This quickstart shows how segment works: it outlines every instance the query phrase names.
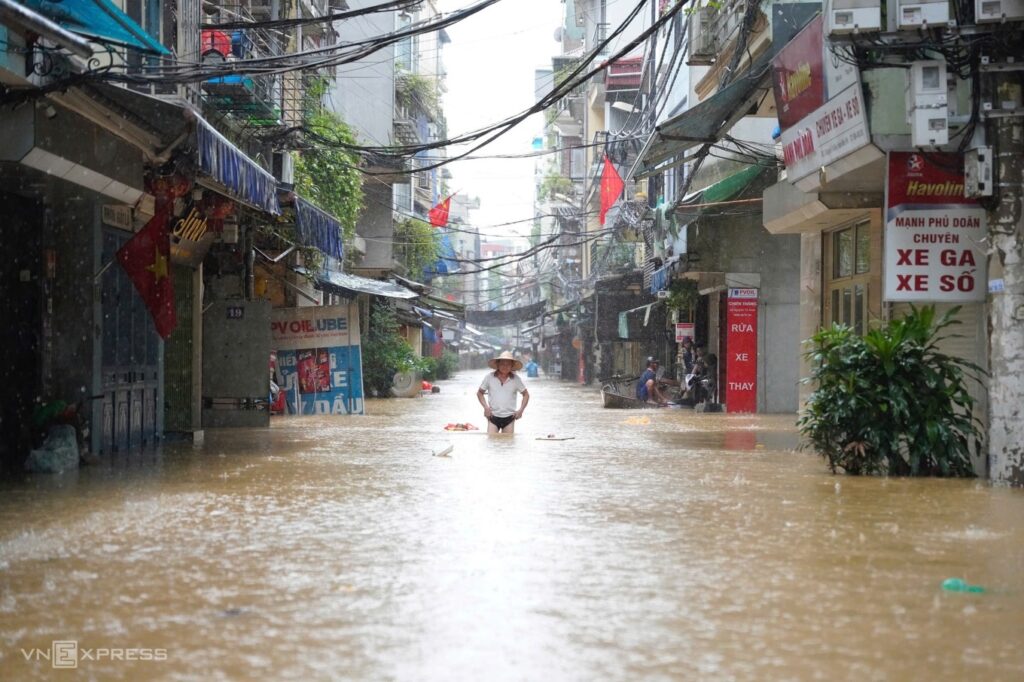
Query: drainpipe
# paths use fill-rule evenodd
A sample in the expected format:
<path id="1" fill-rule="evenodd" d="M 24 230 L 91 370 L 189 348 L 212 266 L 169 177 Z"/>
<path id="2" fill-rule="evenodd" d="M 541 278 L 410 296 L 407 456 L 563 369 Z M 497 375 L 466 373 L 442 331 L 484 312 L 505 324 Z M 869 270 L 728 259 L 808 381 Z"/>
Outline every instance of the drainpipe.
<path id="1" fill-rule="evenodd" d="M 255 300 L 255 280 L 254 276 L 255 254 L 254 241 L 251 226 L 246 229 L 245 245 L 246 251 L 244 292 L 245 300 L 251 301 Z"/>

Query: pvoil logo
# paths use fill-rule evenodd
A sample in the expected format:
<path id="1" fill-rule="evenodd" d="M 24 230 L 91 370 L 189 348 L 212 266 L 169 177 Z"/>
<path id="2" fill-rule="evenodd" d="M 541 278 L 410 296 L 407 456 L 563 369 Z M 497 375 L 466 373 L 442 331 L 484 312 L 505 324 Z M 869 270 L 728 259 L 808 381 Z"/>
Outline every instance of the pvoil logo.
<path id="1" fill-rule="evenodd" d="M 20 649 L 25 661 L 49 662 L 54 669 L 74 669 L 79 667 L 80 663 L 92 661 L 103 661 L 160 662 L 168 660 L 168 653 L 166 648 L 113 647 L 81 648 L 77 640 L 53 640 L 49 649 Z"/>

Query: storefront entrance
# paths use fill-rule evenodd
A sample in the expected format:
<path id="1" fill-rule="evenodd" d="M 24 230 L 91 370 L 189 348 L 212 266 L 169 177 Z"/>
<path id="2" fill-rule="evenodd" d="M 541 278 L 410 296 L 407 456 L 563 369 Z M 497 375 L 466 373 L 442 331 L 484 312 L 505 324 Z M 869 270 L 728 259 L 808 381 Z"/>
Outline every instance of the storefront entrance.
<path id="1" fill-rule="evenodd" d="M 162 435 L 161 420 L 157 409 L 160 380 L 161 340 L 156 332 L 149 312 L 123 269 L 115 263 L 102 274 L 102 401 L 99 443 L 100 450 L 107 453 L 139 448 L 153 443 Z M 120 230 L 104 229 L 102 259 L 103 264 L 112 262 L 118 249 L 131 235 Z"/>

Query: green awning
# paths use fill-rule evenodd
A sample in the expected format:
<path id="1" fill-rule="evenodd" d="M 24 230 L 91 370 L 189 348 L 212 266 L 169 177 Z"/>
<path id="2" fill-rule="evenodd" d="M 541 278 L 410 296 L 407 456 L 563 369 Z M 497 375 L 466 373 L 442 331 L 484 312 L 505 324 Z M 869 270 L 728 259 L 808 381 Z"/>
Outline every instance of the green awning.
<path id="1" fill-rule="evenodd" d="M 658 171 L 658 166 L 692 148 L 707 143 L 717 142 L 772 86 L 768 67 L 771 57 L 769 50 L 756 58 L 749 69 L 726 86 L 703 101 L 658 125 L 649 137 L 629 173 L 629 177 L 636 179 Z"/>
<path id="2" fill-rule="evenodd" d="M 734 173 L 703 189 L 688 195 L 677 204 L 675 208 L 677 216 L 695 218 L 699 215 L 714 209 L 707 205 L 730 200 L 740 193 L 763 174 L 775 170 L 773 166 L 765 166 L 754 164 Z"/>
<path id="3" fill-rule="evenodd" d="M 148 53 L 160 55 L 170 55 L 169 51 L 149 35 L 145 30 L 108 0 L 19 0 L 21 4 L 55 22 L 69 31 L 93 38 L 98 42 L 110 43 Z"/>
<path id="4" fill-rule="evenodd" d="M 729 200 L 741 191 L 761 174 L 763 167 L 758 165 L 752 165 L 742 170 L 730 175 L 705 189 L 703 193 L 703 203 L 713 203 Z"/>

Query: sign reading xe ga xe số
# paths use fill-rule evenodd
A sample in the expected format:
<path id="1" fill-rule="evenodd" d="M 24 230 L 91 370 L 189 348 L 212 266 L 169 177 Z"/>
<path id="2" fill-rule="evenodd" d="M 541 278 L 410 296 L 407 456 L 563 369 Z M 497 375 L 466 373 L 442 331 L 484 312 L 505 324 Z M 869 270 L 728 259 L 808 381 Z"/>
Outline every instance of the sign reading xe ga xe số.
<path id="1" fill-rule="evenodd" d="M 976 200 L 964 196 L 963 156 L 953 153 L 890 152 L 887 165 L 884 268 L 884 300 L 889 301 L 934 302 L 969 302 L 984 301 L 987 293 L 987 258 L 983 243 L 987 232 L 985 211 Z"/>

